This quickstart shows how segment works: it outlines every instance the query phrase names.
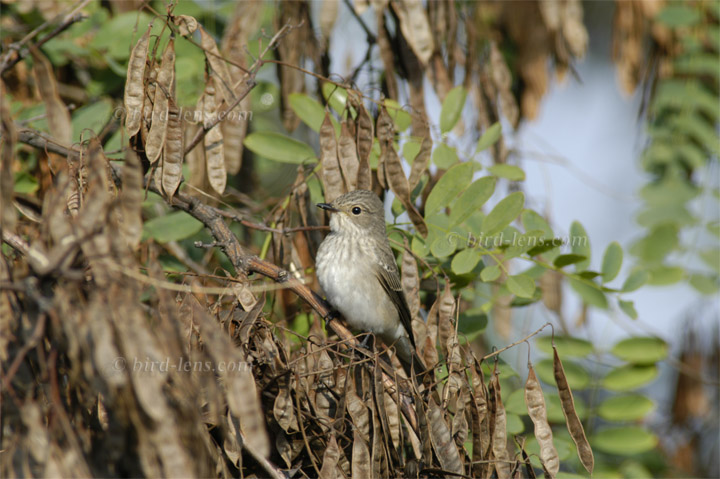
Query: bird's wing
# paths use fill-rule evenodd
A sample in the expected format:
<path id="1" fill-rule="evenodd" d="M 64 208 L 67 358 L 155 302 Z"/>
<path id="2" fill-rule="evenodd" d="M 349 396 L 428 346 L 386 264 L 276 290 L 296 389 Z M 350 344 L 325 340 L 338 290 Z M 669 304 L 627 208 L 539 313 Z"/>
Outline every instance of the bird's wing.
<path id="1" fill-rule="evenodd" d="M 399 314 L 399 317 L 409 337 L 411 343 L 414 349 L 416 348 L 414 337 L 411 324 L 412 318 L 407 302 L 402 289 L 400 278 L 394 257 L 390 251 L 384 252 L 381 255 L 382 261 L 377 265 L 376 272 L 382 286 L 391 299 Z"/>

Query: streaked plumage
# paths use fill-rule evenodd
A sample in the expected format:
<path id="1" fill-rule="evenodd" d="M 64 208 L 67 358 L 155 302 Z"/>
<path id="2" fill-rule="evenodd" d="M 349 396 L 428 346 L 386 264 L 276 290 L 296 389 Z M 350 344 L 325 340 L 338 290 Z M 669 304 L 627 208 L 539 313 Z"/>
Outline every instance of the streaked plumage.
<path id="1" fill-rule="evenodd" d="M 330 225 L 331 231 L 320 246 L 316 260 L 317 276 L 329 302 L 343 315 L 352 328 L 375 333 L 387 345 L 394 345 L 401 361 L 409 372 L 409 366 L 415 361 L 415 373 L 425 369 L 415 352 L 415 344 L 412 332 L 410 311 L 403 293 L 396 263 L 386 235 L 383 203 L 372 191 L 357 190 L 338 197 L 330 204 L 317 205 L 331 212 Z"/>

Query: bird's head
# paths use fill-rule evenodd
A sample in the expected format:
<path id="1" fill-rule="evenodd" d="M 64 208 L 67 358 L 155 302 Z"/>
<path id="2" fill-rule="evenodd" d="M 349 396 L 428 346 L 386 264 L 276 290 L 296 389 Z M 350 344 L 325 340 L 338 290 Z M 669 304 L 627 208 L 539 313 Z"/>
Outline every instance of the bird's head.
<path id="1" fill-rule="evenodd" d="M 339 197 L 330 203 L 318 203 L 317 206 L 331 212 L 330 227 L 332 232 L 343 234 L 348 233 L 361 233 L 366 235 L 374 231 L 378 231 L 385 235 L 385 215 L 383 202 L 374 192 L 367 190 L 355 190 Z"/>

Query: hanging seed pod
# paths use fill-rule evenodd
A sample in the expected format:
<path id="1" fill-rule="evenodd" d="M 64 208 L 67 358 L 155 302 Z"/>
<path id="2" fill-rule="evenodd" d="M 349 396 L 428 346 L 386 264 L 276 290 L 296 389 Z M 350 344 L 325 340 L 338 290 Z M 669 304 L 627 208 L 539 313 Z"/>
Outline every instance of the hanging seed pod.
<path id="1" fill-rule="evenodd" d="M 132 49 L 128 65 L 124 96 L 125 119 L 126 129 L 129 136 L 134 136 L 140 131 L 145 94 L 144 89 L 144 79 L 149 43 L 149 38 L 152 24 L 150 24 L 147 30 Z"/>
<path id="2" fill-rule="evenodd" d="M 338 159 L 337 148 L 337 144 L 334 127 L 330 119 L 330 114 L 326 112 L 324 121 L 321 126 L 319 134 L 320 138 L 322 173 L 322 179 L 325 190 L 325 201 L 330 202 L 345 193 L 343 181 Z"/>
<path id="3" fill-rule="evenodd" d="M 373 123 L 370 116 L 362 104 L 357 105 L 357 117 L 356 121 L 358 158 L 357 184 L 357 188 L 369 190 L 372 186 L 372 180 L 369 159 L 371 153 L 373 142 Z"/>
<path id="4" fill-rule="evenodd" d="M 529 364 L 528 378 L 525 385 L 525 399 L 529 414 L 534 426 L 534 435 L 540 447 L 540 458 L 545 468 L 553 479 L 559 471 L 559 457 L 553 442 L 552 430 L 548 422 L 546 406 L 542 389 L 531 364 Z"/>
<path id="5" fill-rule="evenodd" d="M 591 475 L 594 467 L 594 457 L 590 446 L 585 434 L 584 429 L 575 409 L 573 394 L 569 386 L 565 375 L 563 366 L 556 349 L 553 345 L 553 364 L 554 374 L 559 395 L 563 412 L 565 416 L 568 430 L 577 447 L 578 457 L 585 468 Z"/>
<path id="6" fill-rule="evenodd" d="M 152 114 L 152 120 L 145 147 L 146 155 L 149 161 L 153 164 L 159 157 L 166 140 L 168 118 L 169 100 L 175 73 L 175 63 L 174 38 L 171 38 L 163 53 L 162 62 L 158 74 L 154 98 Z"/>
<path id="7" fill-rule="evenodd" d="M 172 198 L 182 179 L 183 150 L 183 121 L 179 110 L 173 97 L 169 99 L 167 130 L 165 144 L 163 152 L 163 166 L 162 183 L 163 189 L 168 198 Z"/>

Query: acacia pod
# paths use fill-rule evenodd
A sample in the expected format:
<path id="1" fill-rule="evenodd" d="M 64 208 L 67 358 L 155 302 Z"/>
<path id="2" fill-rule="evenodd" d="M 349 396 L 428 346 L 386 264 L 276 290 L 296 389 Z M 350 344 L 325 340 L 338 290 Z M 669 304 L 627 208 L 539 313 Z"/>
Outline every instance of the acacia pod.
<path id="1" fill-rule="evenodd" d="M 154 163 L 159 158 L 165 142 L 167 131 L 169 100 L 171 93 L 175 72 L 175 63 L 174 38 L 171 38 L 163 53 L 161 66 L 158 73 L 153 104 L 152 117 L 150 128 L 145 145 L 146 155 L 150 163 Z"/>
<path id="2" fill-rule="evenodd" d="M 120 231 L 130 248 L 134 250 L 139 245 L 142 234 L 142 222 L 141 209 L 144 195 L 143 186 L 143 177 L 142 166 L 139 157 L 132 148 L 127 148 L 125 156 L 125 160 L 122 170 L 122 188 L 119 195 L 120 213 L 121 211 Z"/>
<path id="3" fill-rule="evenodd" d="M 435 403 L 434 399 L 431 398 L 428 405 L 427 415 L 431 441 L 436 454 L 444 471 L 448 471 L 461 476 L 464 471 L 464 467 L 456 446 L 451 434 L 451 431 L 445 420 L 442 408 Z"/>
<path id="4" fill-rule="evenodd" d="M 575 409 L 574 400 L 572 392 L 567 381 L 562 363 L 556 349 L 553 345 L 553 366 L 554 374 L 563 412 L 565 416 L 568 430 L 572 438 L 576 445 L 578 457 L 585 468 L 591 475 L 594 467 L 594 458 L 592 450 L 585 434 L 584 429 Z"/>
<path id="5" fill-rule="evenodd" d="M 341 134 L 338 141 L 339 162 L 345 182 L 346 191 L 352 191 L 357 189 L 358 162 L 357 151 L 355 142 L 348 129 L 347 122 L 343 122 L 341 128 Z"/>
<path id="6" fill-rule="evenodd" d="M 55 76 L 53 73 L 51 64 L 44 54 L 34 46 L 30 46 L 30 51 L 33 57 L 34 62 L 33 67 L 37 87 L 46 109 L 46 116 L 50 132 L 55 139 L 65 146 L 69 145 L 72 141 L 72 130 L 71 117 L 68 109 L 59 96 Z"/>
<path id="7" fill-rule="evenodd" d="M 218 87 L 225 102 L 229 105 L 233 103 L 236 98 L 233 89 L 233 84 L 227 64 L 221 55 L 216 43 L 212 36 L 206 32 L 204 28 L 200 25 L 199 29 L 201 34 L 201 46 L 204 51 L 206 59 L 212 70 L 212 74 L 218 79 Z"/>
<path id="8" fill-rule="evenodd" d="M 371 167 L 370 169 L 369 160 L 372 149 L 373 141 L 373 124 L 372 119 L 363 105 L 360 102 L 357 108 L 356 130 L 358 157 L 357 188 L 369 190 L 372 186 Z"/>
<path id="9" fill-rule="evenodd" d="M 492 381 L 492 392 L 494 395 L 495 408 L 494 419 L 494 427 L 492 437 L 492 451 L 495 458 L 495 468 L 498 479 L 509 479 L 511 475 L 510 458 L 507 448 L 507 419 L 506 412 L 502 403 L 500 385 L 497 372 L 495 372 Z"/>
<path id="10" fill-rule="evenodd" d="M 149 38 L 152 25 L 149 25 L 147 30 L 132 49 L 129 60 L 124 95 L 125 120 L 126 128 L 129 136 L 133 136 L 137 134 L 141 127 L 144 98 L 144 80 L 149 43 Z"/>
<path id="11" fill-rule="evenodd" d="M 447 357 L 448 352 L 447 347 L 448 340 L 454 333 L 455 328 L 454 324 L 455 300 L 450 287 L 449 283 L 446 282 L 444 290 L 438 301 L 438 340 L 444 355 Z"/>
<path id="12" fill-rule="evenodd" d="M 167 130 L 164 148 L 162 182 L 163 189 L 168 198 L 172 198 L 182 179 L 182 168 L 184 152 L 183 145 L 184 138 L 182 117 L 173 97 L 169 98 Z"/>
<path id="13" fill-rule="evenodd" d="M 539 445 L 540 449 L 540 458 L 549 474 L 553 479 L 559 471 L 559 457 L 553 442 L 552 430 L 548 422 L 546 406 L 542 389 L 531 364 L 529 364 L 528 378 L 525 385 L 525 399 L 529 414 L 534 426 L 534 434 Z"/>
<path id="14" fill-rule="evenodd" d="M 226 186 L 227 174 L 225 167 L 223 136 L 223 131 L 219 123 L 208 130 L 203 140 L 206 162 L 206 169 L 208 180 L 212 188 L 219 194 L 223 194 Z M 220 103 L 217 97 L 214 85 L 214 79 L 212 75 L 208 77 L 203 99 L 203 123 L 205 128 L 209 127 L 217 113 L 217 109 Z"/>
<path id="15" fill-rule="evenodd" d="M 319 135 L 321 151 L 322 178 L 325 191 L 325 199 L 328 203 L 345 193 L 343 181 L 338 160 L 337 147 L 337 143 L 335 135 L 335 130 L 328 112 L 326 112 L 324 120 L 320 128 Z"/>

